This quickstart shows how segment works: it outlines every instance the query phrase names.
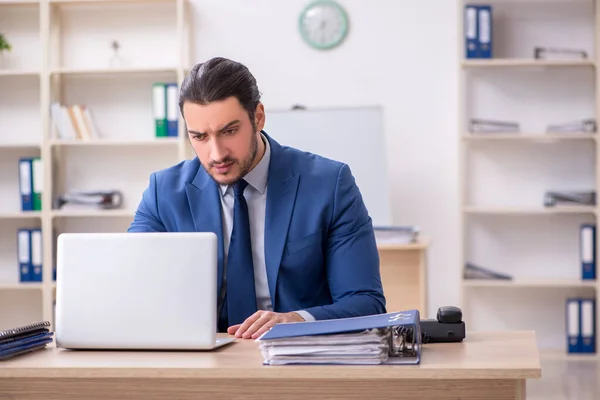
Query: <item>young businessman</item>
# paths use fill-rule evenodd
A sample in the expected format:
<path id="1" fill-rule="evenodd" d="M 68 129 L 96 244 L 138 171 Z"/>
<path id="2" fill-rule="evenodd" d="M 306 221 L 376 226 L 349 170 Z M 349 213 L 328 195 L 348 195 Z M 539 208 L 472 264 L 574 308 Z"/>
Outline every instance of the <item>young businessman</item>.
<path id="1" fill-rule="evenodd" d="M 189 138 L 197 157 L 153 174 L 128 232 L 171 231 L 211 231 L 218 235 L 218 330 L 244 338 L 255 338 L 277 323 L 349 317 L 386 312 L 379 270 L 379 259 L 371 221 L 349 167 L 341 163 L 281 145 L 263 131 L 266 117 L 255 79 L 244 65 L 224 58 L 214 58 L 194 67 L 182 83 L 180 94 L 180 110 L 185 121 Z"/>

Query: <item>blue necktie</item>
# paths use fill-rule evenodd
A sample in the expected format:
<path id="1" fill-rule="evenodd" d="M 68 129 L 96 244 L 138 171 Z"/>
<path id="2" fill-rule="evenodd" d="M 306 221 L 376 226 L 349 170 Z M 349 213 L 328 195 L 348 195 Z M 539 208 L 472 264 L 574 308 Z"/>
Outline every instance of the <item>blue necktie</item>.
<path id="1" fill-rule="evenodd" d="M 243 178 L 234 185 L 234 207 L 233 228 L 229 247 L 226 274 L 226 299 L 223 307 L 225 315 L 221 316 L 222 320 L 227 315 L 227 325 L 231 326 L 243 323 L 245 319 L 257 311 L 251 241 L 249 218 L 247 204 L 243 193 L 248 184 Z"/>

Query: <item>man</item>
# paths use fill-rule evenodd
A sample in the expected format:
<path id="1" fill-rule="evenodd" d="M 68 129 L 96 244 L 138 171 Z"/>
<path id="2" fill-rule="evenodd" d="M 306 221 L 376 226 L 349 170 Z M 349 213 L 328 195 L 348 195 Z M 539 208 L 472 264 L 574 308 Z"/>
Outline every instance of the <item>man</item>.
<path id="1" fill-rule="evenodd" d="M 197 157 L 151 175 L 149 186 L 145 191 L 128 232 L 174 231 L 211 231 L 218 235 L 218 329 L 241 338 L 256 338 L 277 323 L 361 316 L 386 312 L 379 270 L 379 259 L 371 221 L 349 167 L 342 163 L 280 145 L 264 131 L 265 113 L 255 79 L 244 65 L 224 58 L 214 58 L 194 67 L 182 83 L 179 102 L 189 138 Z"/>

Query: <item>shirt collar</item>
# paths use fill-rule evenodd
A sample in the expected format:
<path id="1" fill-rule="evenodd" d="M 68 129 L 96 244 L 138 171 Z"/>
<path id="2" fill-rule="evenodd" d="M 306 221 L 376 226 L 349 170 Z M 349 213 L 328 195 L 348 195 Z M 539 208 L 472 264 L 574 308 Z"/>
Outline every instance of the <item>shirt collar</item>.
<path id="1" fill-rule="evenodd" d="M 265 151 L 262 158 L 254 168 L 243 177 L 248 183 L 251 186 L 260 193 L 263 194 L 266 188 L 268 177 L 268 170 L 269 168 L 271 151 L 269 142 L 261 132 L 261 138 L 265 144 Z M 229 185 L 220 185 L 221 193 L 223 196 L 228 191 Z"/>

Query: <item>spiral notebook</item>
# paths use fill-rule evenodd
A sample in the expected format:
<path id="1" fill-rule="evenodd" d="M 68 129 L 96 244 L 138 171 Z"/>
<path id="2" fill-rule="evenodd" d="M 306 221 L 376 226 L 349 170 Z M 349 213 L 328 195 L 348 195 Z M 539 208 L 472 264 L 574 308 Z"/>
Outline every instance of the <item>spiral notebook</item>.
<path id="1" fill-rule="evenodd" d="M 41 322 L 0 331 L 0 360 L 5 360 L 16 356 L 45 348 L 47 344 L 53 342 L 53 332 L 49 330 L 50 322 L 46 321 Z"/>

